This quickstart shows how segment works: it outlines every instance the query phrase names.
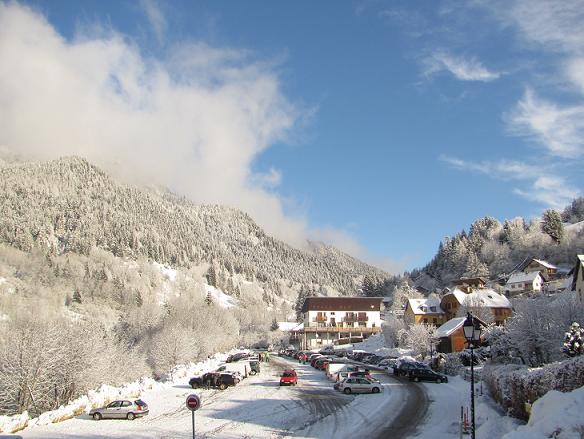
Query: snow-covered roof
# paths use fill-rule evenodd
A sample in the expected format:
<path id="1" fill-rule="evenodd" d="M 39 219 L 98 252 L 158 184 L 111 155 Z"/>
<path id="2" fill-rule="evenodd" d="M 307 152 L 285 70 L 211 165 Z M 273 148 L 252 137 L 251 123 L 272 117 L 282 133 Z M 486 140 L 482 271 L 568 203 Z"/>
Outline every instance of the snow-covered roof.
<path id="1" fill-rule="evenodd" d="M 434 333 L 434 337 L 439 338 L 448 337 L 464 324 L 466 317 L 458 317 L 450 320 L 445 323 L 438 328 Z"/>
<path id="2" fill-rule="evenodd" d="M 408 299 L 409 305 L 413 312 L 418 315 L 427 314 L 435 314 L 444 313 L 440 305 L 440 300 L 436 298 L 427 298 L 425 299 Z"/>
<path id="3" fill-rule="evenodd" d="M 278 329 L 282 331 L 291 331 L 300 329 L 303 325 L 302 323 L 294 322 L 277 322 L 278 324 Z"/>
<path id="4" fill-rule="evenodd" d="M 521 283 L 529 282 L 533 282 L 540 274 L 540 273 L 536 271 L 534 272 L 527 273 L 519 272 L 512 274 L 507 282 L 507 284 Z"/>
<path id="5" fill-rule="evenodd" d="M 535 259 L 532 260 L 538 263 L 547 268 L 554 269 L 558 268 L 557 267 L 551 264 L 546 261 L 533 258 Z"/>
<path id="6" fill-rule="evenodd" d="M 511 308 L 511 304 L 507 298 L 491 289 L 487 288 L 476 289 L 472 292 L 467 294 L 456 287 L 450 294 L 453 294 L 461 305 L 464 305 L 466 301 L 470 302 L 473 306 L 480 306 L 492 308 Z"/>

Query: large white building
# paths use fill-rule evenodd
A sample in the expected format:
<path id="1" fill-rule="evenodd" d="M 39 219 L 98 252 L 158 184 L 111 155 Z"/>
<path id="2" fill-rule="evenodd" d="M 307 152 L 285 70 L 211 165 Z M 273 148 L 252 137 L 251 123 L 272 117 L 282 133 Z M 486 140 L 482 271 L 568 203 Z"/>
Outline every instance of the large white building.
<path id="1" fill-rule="evenodd" d="M 308 349 L 332 343 L 341 344 L 356 338 L 364 339 L 370 335 L 381 331 L 381 319 L 382 297 L 307 297 L 302 308 L 302 327 L 295 331 L 293 335 L 301 348 Z"/>

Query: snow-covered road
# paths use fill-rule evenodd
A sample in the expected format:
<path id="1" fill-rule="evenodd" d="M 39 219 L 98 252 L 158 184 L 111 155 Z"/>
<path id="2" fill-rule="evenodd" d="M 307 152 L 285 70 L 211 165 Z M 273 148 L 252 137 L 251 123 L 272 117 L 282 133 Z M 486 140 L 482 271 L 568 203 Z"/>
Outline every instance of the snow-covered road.
<path id="1" fill-rule="evenodd" d="M 384 374 L 377 374 L 384 384 L 384 392 L 379 394 L 347 395 L 334 391 L 323 373 L 305 365 L 301 365 L 277 357 L 270 365 L 264 364 L 261 374 L 247 379 L 237 386 L 224 391 L 214 390 L 197 390 L 203 400 L 202 408 L 196 412 L 196 438 L 346 438 L 407 437 L 422 418 L 426 408 L 426 397 L 422 386 L 398 381 Z M 133 421 L 121 420 L 94 421 L 85 415 L 59 423 L 25 430 L 19 433 L 25 439 L 117 438 L 121 439 L 138 438 L 191 438 L 191 416 L 185 405 L 186 396 L 194 391 L 185 385 L 172 385 L 145 393 L 142 397 L 150 406 L 150 415 Z M 279 374 L 282 369 L 291 365 L 297 369 L 300 379 L 299 385 L 295 387 L 279 387 Z"/>

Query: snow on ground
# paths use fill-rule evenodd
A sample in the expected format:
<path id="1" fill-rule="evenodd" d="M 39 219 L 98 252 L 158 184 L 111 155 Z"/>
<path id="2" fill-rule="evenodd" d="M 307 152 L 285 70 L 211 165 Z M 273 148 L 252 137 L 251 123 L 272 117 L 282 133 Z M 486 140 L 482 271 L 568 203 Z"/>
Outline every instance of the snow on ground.
<path id="1" fill-rule="evenodd" d="M 552 437 L 559 439 L 581 439 L 584 435 L 584 420 L 582 417 L 582 407 L 584 407 L 584 387 L 581 387 L 571 392 L 563 393 L 553 390 L 549 392 L 533 404 L 532 411 L 529 422 L 524 426 L 519 427 L 517 430 L 503 436 L 503 439 L 543 439 Z"/>
<path id="2" fill-rule="evenodd" d="M 156 262 L 153 262 L 153 265 L 164 275 L 173 283 L 176 279 L 177 274 L 177 270 L 174 269 L 170 267 L 168 267 Z"/>
<path id="3" fill-rule="evenodd" d="M 376 395 L 345 395 L 332 389 L 332 383 L 326 379 L 325 374 L 308 366 L 275 357 L 270 364 L 262 363 L 262 372 L 225 391 L 201 389 L 196 391 L 202 398 L 202 407 L 196 414 L 196 426 L 197 438 L 273 438 L 284 437 L 307 438 L 358 438 L 373 425 L 385 425 L 393 413 L 397 413 L 402 402 L 403 384 L 385 377 L 384 392 Z M 150 414 L 134 421 L 120 420 L 108 420 L 94 421 L 85 414 L 54 424 L 38 425 L 18 433 L 25 439 L 115 438 L 119 439 L 164 438 L 192 438 L 190 413 L 185 406 L 185 398 L 194 391 L 186 384 L 190 375 L 183 370 L 180 377 L 176 372 L 173 381 L 147 390 L 139 396 L 149 404 Z M 299 386 L 279 387 L 279 375 L 282 369 L 294 366 L 299 373 L 300 381 Z"/>
<path id="4" fill-rule="evenodd" d="M 385 347 L 385 339 L 383 334 L 375 334 L 360 343 L 355 343 L 351 345 L 345 345 L 335 346 L 335 349 L 346 349 L 354 351 L 359 350 L 365 351 L 369 353 L 373 353 L 382 356 L 386 356 L 399 357 L 410 354 L 412 350 L 399 348 L 389 348 Z"/>
<path id="5" fill-rule="evenodd" d="M 45 413 L 31 420 L 27 412 L 14 416 L 0 416 L 0 433 L 10 433 L 27 426 L 27 430 L 33 428 L 58 423 L 83 413 L 87 413 L 93 408 L 101 407 L 113 400 L 121 398 L 137 398 L 141 395 L 154 391 L 162 391 L 177 384 L 186 381 L 191 377 L 217 368 L 226 358 L 228 354 L 219 354 L 203 362 L 175 367 L 167 376 L 167 381 L 159 382 L 147 377 L 143 377 L 136 381 L 117 388 L 107 385 L 103 385 L 99 388 L 91 391 L 66 405 Z"/>
<path id="6" fill-rule="evenodd" d="M 424 425 L 414 437 L 418 439 L 450 439 L 459 438 L 460 432 L 461 406 L 470 418 L 470 382 L 464 380 L 460 377 L 449 377 L 449 382 L 440 384 L 432 383 L 423 383 L 431 404 Z M 485 393 L 481 394 L 481 387 L 479 382 L 475 388 L 475 417 L 477 429 L 476 436 L 480 438 L 488 438 L 493 439 L 500 438 L 505 434 L 520 425 L 520 421 L 508 417 L 501 413 L 493 400 Z"/>
<path id="7" fill-rule="evenodd" d="M 214 303 L 215 303 L 224 308 L 230 308 L 238 306 L 238 301 L 234 298 L 226 294 L 219 289 L 207 284 L 204 284 L 206 294 L 210 293 L 213 299 Z"/>

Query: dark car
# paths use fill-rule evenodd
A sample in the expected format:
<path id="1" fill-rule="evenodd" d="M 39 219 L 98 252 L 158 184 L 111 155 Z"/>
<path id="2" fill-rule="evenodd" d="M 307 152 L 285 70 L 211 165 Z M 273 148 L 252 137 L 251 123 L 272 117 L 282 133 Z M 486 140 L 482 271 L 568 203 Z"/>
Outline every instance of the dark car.
<path id="1" fill-rule="evenodd" d="M 250 371 L 250 375 L 254 375 L 261 372 L 260 363 L 259 361 L 255 360 L 250 360 L 249 362 L 251 370 Z"/>
<path id="2" fill-rule="evenodd" d="M 424 369 L 431 370 L 429 366 L 424 363 L 416 362 L 407 362 L 401 361 L 394 369 L 394 374 L 400 376 L 407 376 L 411 370 L 420 369 Z"/>
<path id="3" fill-rule="evenodd" d="M 408 376 L 411 381 L 432 381 L 437 383 L 448 382 L 447 376 L 436 372 L 430 369 L 422 368 L 416 368 L 418 369 L 413 369 L 409 371 Z"/>
<path id="4" fill-rule="evenodd" d="M 226 360 L 227 363 L 241 361 L 239 360 L 247 359 L 250 355 L 250 354 L 245 352 L 242 352 L 231 355 L 229 355 Z"/>
<path id="5" fill-rule="evenodd" d="M 189 384 L 193 389 L 201 387 L 208 387 L 219 388 L 220 390 L 224 390 L 230 386 L 234 386 L 239 383 L 239 379 L 234 375 L 228 372 L 224 373 L 218 372 L 210 372 L 206 373 L 199 377 L 194 377 L 189 380 Z"/>

